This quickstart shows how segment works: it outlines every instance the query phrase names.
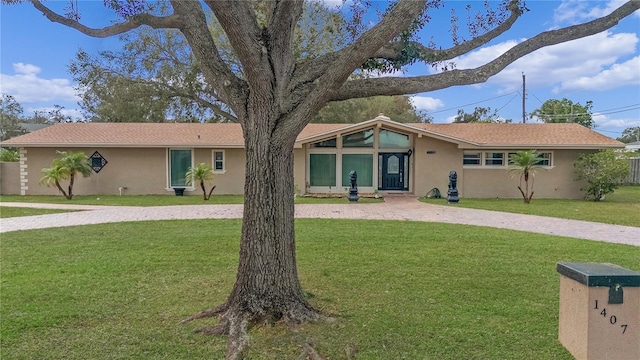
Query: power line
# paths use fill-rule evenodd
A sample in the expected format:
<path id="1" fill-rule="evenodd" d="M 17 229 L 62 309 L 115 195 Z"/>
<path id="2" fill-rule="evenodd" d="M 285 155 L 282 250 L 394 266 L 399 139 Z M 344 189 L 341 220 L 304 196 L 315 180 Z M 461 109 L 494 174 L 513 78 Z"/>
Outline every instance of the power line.
<path id="1" fill-rule="evenodd" d="M 515 91 L 510 93 L 509 93 L 495 97 L 484 100 L 479 101 L 467 104 L 449 108 L 437 111 L 429 112 L 427 113 L 430 114 L 435 114 L 439 113 L 453 110 L 457 110 L 468 106 L 474 105 L 485 102 L 493 100 L 507 96 L 515 94 L 519 94 L 519 91 Z"/>
<path id="2" fill-rule="evenodd" d="M 589 113 L 582 112 L 580 113 L 553 114 L 542 114 L 538 117 L 552 118 L 557 117 L 578 116 L 591 115 L 591 116 L 596 115 L 605 115 L 626 112 L 634 110 L 640 109 L 640 104 L 632 104 L 634 105 L 622 106 L 624 107 L 615 108 L 603 111 L 593 111 Z"/>

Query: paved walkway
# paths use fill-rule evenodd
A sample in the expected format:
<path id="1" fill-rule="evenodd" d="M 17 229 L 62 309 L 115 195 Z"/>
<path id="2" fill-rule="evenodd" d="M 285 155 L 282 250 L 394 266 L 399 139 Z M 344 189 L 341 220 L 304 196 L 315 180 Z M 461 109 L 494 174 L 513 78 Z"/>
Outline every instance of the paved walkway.
<path id="1" fill-rule="evenodd" d="M 436 205 L 419 202 L 416 198 L 406 197 L 387 197 L 384 203 L 366 204 L 296 204 L 296 218 L 370 219 L 381 220 L 398 220 L 452 223 L 493 227 L 616 243 L 640 246 L 640 227 L 621 226 L 575 220 L 462 208 L 462 207 Z M 150 207 L 92 206 L 61 204 L 43 204 L 11 203 L 3 202 L 3 206 L 10 206 L 86 210 L 85 211 L 0 219 L 0 233 L 22 230 L 116 222 L 179 219 L 219 219 L 242 218 L 243 205 L 193 205 Z"/>

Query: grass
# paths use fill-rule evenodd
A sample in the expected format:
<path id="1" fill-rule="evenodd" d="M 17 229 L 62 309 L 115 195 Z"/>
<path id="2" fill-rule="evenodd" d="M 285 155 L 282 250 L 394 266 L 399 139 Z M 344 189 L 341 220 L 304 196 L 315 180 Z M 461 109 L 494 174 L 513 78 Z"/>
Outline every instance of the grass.
<path id="1" fill-rule="evenodd" d="M 559 276 L 554 268 L 558 261 L 611 262 L 638 271 L 639 247 L 479 227 L 415 222 L 300 219 L 296 221 L 299 275 L 313 305 L 338 317 L 336 322 L 303 325 L 296 333 L 281 325 L 253 327 L 247 359 L 296 359 L 302 351 L 299 344 L 308 340 L 328 359 L 345 359 L 345 347 L 358 347 L 356 359 L 573 359 L 557 340 Z M 227 338 L 195 335 L 193 329 L 211 324 L 212 320 L 179 325 L 179 320 L 222 302 L 232 287 L 237 265 L 240 220 L 193 220 L 109 224 L 5 233 L 0 244 L 2 269 L 0 300 L 1 359 L 152 359 L 223 358 Z"/>
<path id="2" fill-rule="evenodd" d="M 242 195 L 213 195 L 208 201 L 204 201 L 202 196 L 149 195 L 126 195 L 122 196 L 114 195 L 74 195 L 73 200 L 67 200 L 61 195 L 48 195 L 30 196 L 8 195 L 2 195 L 0 198 L 0 206 L 2 202 L 17 202 L 40 203 L 88 205 L 130 206 L 159 206 L 182 205 L 221 204 L 242 204 L 244 199 Z"/>
<path id="3" fill-rule="evenodd" d="M 0 218 L 18 217 L 25 216 L 42 215 L 46 214 L 50 214 L 74 211 L 72 210 L 49 209 L 33 208 L 11 207 L 4 206 L 0 206 Z"/>
<path id="4" fill-rule="evenodd" d="M 605 223 L 640 227 L 640 186 L 623 186 L 611 194 L 606 195 L 605 200 L 600 201 L 545 199 L 538 199 L 534 197 L 530 204 L 524 204 L 522 199 L 483 199 L 461 198 L 459 204 L 450 204 L 454 206 L 526 214 L 581 220 Z M 429 203 L 441 205 L 449 205 L 446 201 L 446 193 L 443 199 L 430 199 L 420 198 L 420 200 Z"/>
<path id="5" fill-rule="evenodd" d="M 158 206 L 181 205 L 226 204 L 243 204 L 244 197 L 240 195 L 214 195 L 208 201 L 204 201 L 201 196 L 148 195 L 127 195 L 123 196 L 113 195 L 97 195 L 93 196 L 79 195 L 75 195 L 72 200 L 66 200 L 62 195 L 21 196 L 15 195 L 2 195 L 0 198 L 0 206 L 5 202 L 49 203 L 60 204 L 95 205 L 122 206 Z M 345 204 L 349 202 L 347 197 L 329 197 L 325 198 L 303 197 L 297 196 L 295 202 L 303 204 L 312 204 L 316 203 L 321 204 Z M 358 203 L 369 203 L 382 202 L 382 199 L 366 198 L 360 198 Z"/>

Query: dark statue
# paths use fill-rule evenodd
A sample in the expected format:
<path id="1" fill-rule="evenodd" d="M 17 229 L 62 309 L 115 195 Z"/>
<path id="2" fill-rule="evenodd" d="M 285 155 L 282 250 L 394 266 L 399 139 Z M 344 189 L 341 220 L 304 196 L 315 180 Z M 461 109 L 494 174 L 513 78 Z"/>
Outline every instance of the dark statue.
<path id="1" fill-rule="evenodd" d="M 457 173 L 454 171 L 450 171 L 449 176 L 449 182 L 447 196 L 447 202 L 450 203 L 458 203 L 459 199 L 457 187 Z"/>
<path id="2" fill-rule="evenodd" d="M 355 202 L 359 200 L 357 185 L 357 175 L 356 171 L 351 171 L 349 174 L 350 182 L 351 186 L 350 184 L 349 194 L 348 198 L 350 202 Z"/>

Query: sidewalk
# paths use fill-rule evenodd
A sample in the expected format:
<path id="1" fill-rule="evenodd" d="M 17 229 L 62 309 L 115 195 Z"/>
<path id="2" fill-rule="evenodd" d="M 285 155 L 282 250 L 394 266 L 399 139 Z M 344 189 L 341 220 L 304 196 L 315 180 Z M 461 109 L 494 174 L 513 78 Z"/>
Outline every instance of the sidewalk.
<path id="1" fill-rule="evenodd" d="M 640 246 L 640 227 L 623 226 L 522 214 L 518 214 L 427 204 L 410 197 L 387 197 L 384 203 L 368 204 L 296 204 L 296 218 L 368 219 L 381 220 L 397 220 L 450 223 L 493 227 L 606 242 Z M 229 219 L 242 217 L 243 205 L 194 205 L 146 207 L 94 206 L 83 205 L 10 203 L 4 202 L 2 206 L 69 209 L 86 211 L 0 219 L 0 233 L 23 230 L 130 221 L 140 221 L 182 219 Z"/>

